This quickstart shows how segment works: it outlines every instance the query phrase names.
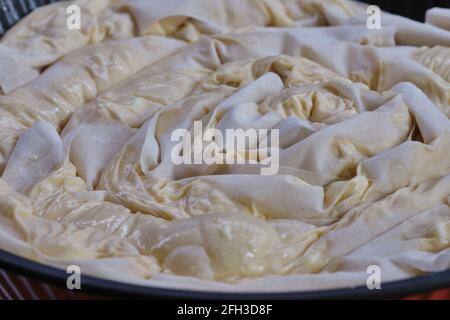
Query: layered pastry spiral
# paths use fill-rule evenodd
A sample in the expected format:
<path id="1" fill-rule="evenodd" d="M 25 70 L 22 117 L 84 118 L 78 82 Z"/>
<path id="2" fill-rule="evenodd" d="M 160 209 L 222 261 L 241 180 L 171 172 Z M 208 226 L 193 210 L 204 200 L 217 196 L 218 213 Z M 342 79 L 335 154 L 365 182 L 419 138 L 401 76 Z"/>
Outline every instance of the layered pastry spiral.
<path id="1" fill-rule="evenodd" d="M 126 282 L 152 286 L 219 291 L 296 291 L 365 285 L 368 266 L 379 265 L 384 282 L 447 269 L 450 265 L 450 31 L 441 24 L 420 23 L 382 12 L 380 29 L 367 28 L 367 5 L 347 0 L 110 0 L 78 1 L 57 3 L 37 9 L 5 34 L 0 42 L 0 166 L 0 248 L 39 262 L 63 268 L 75 264 L 86 274 Z M 261 129 L 263 142 L 273 132 L 278 132 L 277 148 L 263 158 L 256 156 L 254 163 L 175 163 L 172 154 L 177 142 L 172 139 L 175 129 L 194 134 L 194 124 L 225 134 L 229 130 Z M 67 6 L 75 4 L 81 8 L 81 30 L 66 28 Z M 260 174 L 267 161 L 276 166 L 276 174 Z M 253 146 L 248 150 L 237 150 L 237 157 L 251 156 Z"/>

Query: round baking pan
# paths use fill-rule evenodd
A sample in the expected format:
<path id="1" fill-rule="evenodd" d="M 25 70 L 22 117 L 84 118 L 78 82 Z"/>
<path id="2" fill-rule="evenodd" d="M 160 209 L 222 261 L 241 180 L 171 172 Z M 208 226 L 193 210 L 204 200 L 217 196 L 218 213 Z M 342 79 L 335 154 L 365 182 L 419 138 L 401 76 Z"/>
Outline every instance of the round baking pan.
<path id="1" fill-rule="evenodd" d="M 302 291 L 300 287 L 298 292 L 260 293 L 230 293 L 180 290 L 141 286 L 113 281 L 90 276 L 82 275 L 81 290 L 69 291 L 66 286 L 68 274 L 63 270 L 32 261 L 0 249 L 0 299 L 54 299 L 61 298 L 66 299 L 113 298 L 143 298 L 166 299 L 269 299 L 273 300 L 282 299 L 339 299 L 396 298 L 450 287 L 450 270 L 425 275 L 404 280 L 383 283 L 380 290 L 370 290 L 365 286 L 332 290 Z M 436 6 L 445 7 L 450 7 L 450 0 L 408 0 L 402 1 L 382 0 L 363 1 L 378 5 L 384 10 L 403 15 L 419 21 L 423 20 L 426 9 Z M 0 0 L 0 36 L 26 14 L 38 7 L 59 0 Z"/>
<path id="2" fill-rule="evenodd" d="M 262 293 L 228 293 L 209 291 L 197 291 L 168 289 L 135 285 L 88 276 L 82 275 L 81 286 L 82 298 L 86 298 L 91 294 L 97 297 L 124 298 L 173 299 L 228 299 L 233 300 L 237 299 L 256 300 L 262 299 L 267 300 L 312 299 L 383 299 L 398 298 L 413 294 L 421 293 L 450 287 L 450 270 L 435 273 L 404 280 L 389 282 L 381 285 L 381 289 L 370 290 L 364 286 L 352 288 L 310 291 Z M 65 298 L 78 298 L 67 294 L 66 283 L 68 274 L 63 270 L 35 262 L 9 253 L 0 249 L 0 266 L 10 272 L 19 274 L 33 281 L 45 282 L 53 286 L 46 289 L 54 290 L 54 298 L 62 297 L 61 294 L 66 294 Z M 16 286 L 16 291 L 20 290 Z M 51 293 L 48 298 L 52 298 Z"/>

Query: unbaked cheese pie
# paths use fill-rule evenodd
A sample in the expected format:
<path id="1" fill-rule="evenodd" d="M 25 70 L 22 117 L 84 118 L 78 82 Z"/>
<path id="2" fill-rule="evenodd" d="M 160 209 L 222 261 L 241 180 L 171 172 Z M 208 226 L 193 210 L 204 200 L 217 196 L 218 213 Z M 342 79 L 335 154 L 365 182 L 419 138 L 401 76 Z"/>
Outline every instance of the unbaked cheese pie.
<path id="1" fill-rule="evenodd" d="M 296 291 L 365 285 L 369 266 L 379 266 L 383 282 L 449 269 L 450 265 L 450 31 L 443 22 L 450 13 L 443 9 L 431 11 L 427 23 L 420 23 L 398 16 L 381 13 L 381 28 L 368 28 L 367 5 L 349 0 L 82 0 L 60 2 L 34 10 L 3 36 L 0 43 L 0 249 L 59 268 L 77 264 L 84 273 L 113 280 L 157 287 L 239 292 Z M 254 129 L 278 133 L 276 174 L 259 174 L 265 160 L 273 160 L 274 152 L 254 163 L 174 163 L 172 133 L 179 128 L 192 133 L 195 123 L 218 132 Z M 81 8 L 81 30 L 67 29 L 67 7 L 74 4 Z"/>

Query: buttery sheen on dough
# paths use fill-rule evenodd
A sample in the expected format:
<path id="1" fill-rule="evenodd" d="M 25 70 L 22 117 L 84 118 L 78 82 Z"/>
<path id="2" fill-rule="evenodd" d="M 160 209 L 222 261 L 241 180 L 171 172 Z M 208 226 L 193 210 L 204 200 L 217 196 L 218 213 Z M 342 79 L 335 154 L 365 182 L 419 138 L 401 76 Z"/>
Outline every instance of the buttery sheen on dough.
<path id="1" fill-rule="evenodd" d="M 449 10 L 430 10 L 426 25 L 383 12 L 381 29 L 368 30 L 366 5 L 348 0 L 80 0 L 43 6 L 27 16 L 0 39 L 0 248 L 39 262 L 63 268 L 76 263 L 83 273 L 124 282 L 158 287 L 240 292 L 283 292 L 348 287 L 366 284 L 368 266 L 379 265 L 384 282 L 450 269 L 450 30 L 444 22 L 450 18 Z M 194 121 L 201 121 L 203 129 L 263 129 L 279 131 L 279 163 L 277 175 L 259 175 L 264 159 L 255 164 L 175 164 L 170 155 L 176 143 L 170 138 L 175 129 L 193 130 Z M 80 5 L 83 19 L 81 31 L 65 28 L 66 8 L 70 4 Z"/>

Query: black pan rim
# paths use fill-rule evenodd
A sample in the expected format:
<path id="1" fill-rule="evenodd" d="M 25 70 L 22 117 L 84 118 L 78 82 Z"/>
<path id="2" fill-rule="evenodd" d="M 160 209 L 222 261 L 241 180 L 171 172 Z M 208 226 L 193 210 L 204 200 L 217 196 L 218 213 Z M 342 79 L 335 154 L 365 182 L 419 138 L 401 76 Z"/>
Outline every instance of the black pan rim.
<path id="1" fill-rule="evenodd" d="M 313 300 L 376 299 L 393 299 L 420 293 L 437 290 L 450 286 L 450 270 L 447 270 L 407 279 L 383 283 L 380 290 L 371 290 L 363 286 L 358 287 L 327 290 L 288 292 L 254 293 L 228 292 L 181 290 L 138 285 L 104 279 L 97 277 L 82 275 L 82 288 L 80 293 L 91 295 L 97 295 L 101 297 L 136 299 L 188 299 L 211 300 Z M 39 281 L 46 282 L 65 289 L 67 274 L 64 270 L 30 260 L 0 249 L 0 268 Z"/>

